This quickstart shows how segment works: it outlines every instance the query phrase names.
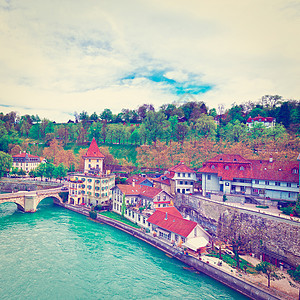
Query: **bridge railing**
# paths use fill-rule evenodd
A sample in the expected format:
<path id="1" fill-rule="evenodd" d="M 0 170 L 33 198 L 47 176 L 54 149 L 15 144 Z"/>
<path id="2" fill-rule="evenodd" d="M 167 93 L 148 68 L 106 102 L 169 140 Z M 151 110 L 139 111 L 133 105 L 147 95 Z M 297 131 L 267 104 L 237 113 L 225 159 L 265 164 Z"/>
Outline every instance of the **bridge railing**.
<path id="1" fill-rule="evenodd" d="M 57 187 L 59 188 L 48 189 L 35 191 L 20 191 L 11 193 L 1 194 L 0 195 L 0 199 L 6 199 L 18 197 L 27 196 L 45 195 L 53 193 L 56 193 L 62 191 L 61 187 Z"/>

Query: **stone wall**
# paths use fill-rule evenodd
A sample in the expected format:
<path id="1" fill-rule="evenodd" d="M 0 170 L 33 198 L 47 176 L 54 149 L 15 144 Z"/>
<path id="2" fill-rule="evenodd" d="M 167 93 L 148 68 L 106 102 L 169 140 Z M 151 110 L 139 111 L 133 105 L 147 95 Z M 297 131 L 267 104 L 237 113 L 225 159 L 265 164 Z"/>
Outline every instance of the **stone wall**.
<path id="1" fill-rule="evenodd" d="M 296 266 L 300 264 L 300 224 L 295 222 L 257 213 L 234 207 L 229 206 L 223 203 L 215 202 L 193 196 L 180 195 L 176 197 L 175 204 L 179 210 L 204 227 L 211 234 L 223 240 L 227 240 L 229 243 L 234 239 L 240 239 L 243 248 L 249 252 L 254 253 L 259 257 L 263 254 L 267 255 L 292 266 Z"/>
<path id="2" fill-rule="evenodd" d="M 32 181 L 28 181 L 17 179 L 2 179 L 0 182 L 0 191 L 8 193 L 20 191 L 33 191 L 47 189 L 55 187 L 61 186 L 62 184 L 51 182 Z"/>

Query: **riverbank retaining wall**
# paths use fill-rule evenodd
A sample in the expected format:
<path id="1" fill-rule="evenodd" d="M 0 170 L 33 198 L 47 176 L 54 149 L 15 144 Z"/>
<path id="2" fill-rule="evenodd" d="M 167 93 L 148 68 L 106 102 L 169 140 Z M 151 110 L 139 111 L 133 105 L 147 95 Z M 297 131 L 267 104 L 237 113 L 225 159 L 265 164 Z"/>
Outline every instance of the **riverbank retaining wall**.
<path id="1" fill-rule="evenodd" d="M 179 195 L 174 202 L 175 206 L 186 216 L 202 225 L 208 232 L 224 241 L 227 240 L 230 242 L 234 239 L 240 238 L 244 249 L 250 253 L 255 253 L 259 258 L 263 254 L 276 259 L 288 265 L 295 267 L 300 264 L 300 223 L 294 222 L 277 217 L 261 214 L 241 208 L 235 207 L 193 196 Z"/>
<path id="2" fill-rule="evenodd" d="M 216 267 L 196 258 L 192 256 L 183 254 L 181 250 L 166 243 L 162 240 L 133 227 L 99 214 L 97 216 L 97 221 L 104 223 L 123 231 L 153 246 L 171 256 L 194 268 L 196 270 L 205 274 L 227 286 L 253 299 L 260 300 L 266 299 L 273 300 L 278 300 L 280 298 L 250 283 L 229 274 Z M 82 209 L 66 204 L 60 204 L 60 205 L 77 212 L 88 216 L 88 212 L 82 210 Z"/>

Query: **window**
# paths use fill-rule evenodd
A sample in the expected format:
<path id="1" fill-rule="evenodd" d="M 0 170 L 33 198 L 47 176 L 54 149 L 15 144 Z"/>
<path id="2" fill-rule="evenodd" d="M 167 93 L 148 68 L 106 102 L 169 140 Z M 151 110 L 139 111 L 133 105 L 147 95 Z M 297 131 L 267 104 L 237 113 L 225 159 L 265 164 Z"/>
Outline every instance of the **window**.
<path id="1" fill-rule="evenodd" d="M 177 189 L 177 192 L 180 193 L 180 189 Z"/>
<path id="2" fill-rule="evenodd" d="M 298 169 L 296 168 L 295 167 L 292 171 L 293 174 L 298 174 Z"/>
<path id="3" fill-rule="evenodd" d="M 265 181 L 265 185 L 269 185 L 269 181 Z"/>
<path id="4" fill-rule="evenodd" d="M 255 180 L 255 184 L 259 184 L 259 180 Z"/>
<path id="5" fill-rule="evenodd" d="M 188 177 L 191 177 L 191 175 L 192 174 L 188 173 Z"/>
<path id="6" fill-rule="evenodd" d="M 207 175 L 207 180 L 211 180 L 211 175 Z"/>
<path id="7" fill-rule="evenodd" d="M 215 165 L 212 165 L 211 168 L 212 169 L 214 170 L 215 169 Z"/>
<path id="8" fill-rule="evenodd" d="M 180 173 L 177 173 L 177 176 L 180 177 Z"/>
<path id="9" fill-rule="evenodd" d="M 280 182 L 275 182 L 275 186 L 280 186 Z"/>
<path id="10" fill-rule="evenodd" d="M 185 173 L 183 173 L 183 177 L 185 177 Z"/>
<path id="11" fill-rule="evenodd" d="M 180 181 L 180 185 L 183 185 L 183 181 Z"/>
<path id="12" fill-rule="evenodd" d="M 245 170 L 245 169 L 242 165 L 240 168 L 241 171 Z"/>
<path id="13" fill-rule="evenodd" d="M 227 166 L 229 165 L 225 166 L 225 170 L 229 170 L 229 166 Z"/>
<path id="14" fill-rule="evenodd" d="M 291 187 L 291 183 L 287 183 L 287 187 Z"/>

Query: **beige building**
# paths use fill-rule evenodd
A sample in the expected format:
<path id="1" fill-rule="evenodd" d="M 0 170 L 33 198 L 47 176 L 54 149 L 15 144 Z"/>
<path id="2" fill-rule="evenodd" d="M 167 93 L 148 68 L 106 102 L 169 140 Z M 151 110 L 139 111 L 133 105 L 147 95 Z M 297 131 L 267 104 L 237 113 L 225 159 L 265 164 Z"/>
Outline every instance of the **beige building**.
<path id="1" fill-rule="evenodd" d="M 97 144 L 95 139 L 93 138 L 89 148 L 86 153 L 83 157 L 84 161 L 84 174 L 79 174 L 81 173 L 76 174 L 70 178 L 69 187 L 69 194 L 68 203 L 72 204 L 81 205 L 81 204 L 98 205 L 98 204 L 104 206 L 109 205 L 112 198 L 112 193 L 111 188 L 115 187 L 115 176 L 110 174 L 110 172 L 104 173 L 103 168 L 103 161 L 105 157 L 100 151 Z"/>
<path id="2" fill-rule="evenodd" d="M 12 168 L 22 169 L 23 170 L 27 173 L 28 173 L 32 170 L 36 169 L 42 161 L 42 159 L 38 156 L 32 155 L 28 153 L 24 152 L 16 155 L 14 155 L 12 156 L 13 160 L 13 164 Z"/>

